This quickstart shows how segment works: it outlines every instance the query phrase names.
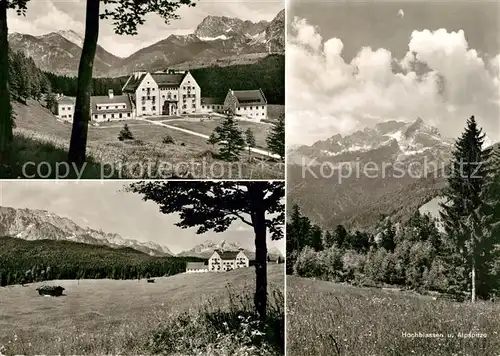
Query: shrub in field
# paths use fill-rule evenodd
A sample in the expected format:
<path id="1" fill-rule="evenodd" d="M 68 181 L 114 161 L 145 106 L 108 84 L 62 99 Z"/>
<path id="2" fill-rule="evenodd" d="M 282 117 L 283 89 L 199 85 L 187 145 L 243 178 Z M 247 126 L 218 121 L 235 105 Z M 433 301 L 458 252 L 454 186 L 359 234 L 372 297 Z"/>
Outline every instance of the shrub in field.
<path id="1" fill-rule="evenodd" d="M 228 308 L 222 308 L 211 302 L 195 315 L 183 314 L 169 321 L 151 335 L 146 346 L 147 350 L 155 354 L 179 354 L 202 355 L 212 354 L 223 355 L 271 356 L 272 355 L 284 355 L 284 297 L 280 291 L 273 291 L 272 296 L 269 301 L 267 317 L 265 322 L 261 322 L 258 315 L 254 310 L 252 298 L 248 295 L 237 297 L 231 294 Z"/>
<path id="2" fill-rule="evenodd" d="M 165 144 L 174 144 L 175 142 L 171 135 L 167 135 L 162 138 L 162 143 Z"/>
<path id="3" fill-rule="evenodd" d="M 126 123 L 119 133 L 118 138 L 120 141 L 129 140 L 134 140 L 134 137 L 128 125 Z"/>

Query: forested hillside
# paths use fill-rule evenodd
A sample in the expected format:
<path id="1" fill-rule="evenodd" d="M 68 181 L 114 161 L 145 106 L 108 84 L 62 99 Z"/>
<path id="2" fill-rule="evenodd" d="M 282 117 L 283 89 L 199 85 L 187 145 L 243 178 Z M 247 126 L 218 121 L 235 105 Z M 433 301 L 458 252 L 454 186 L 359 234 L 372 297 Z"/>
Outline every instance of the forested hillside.
<path id="1" fill-rule="evenodd" d="M 285 95 L 285 59 L 283 55 L 271 55 L 254 64 L 244 65 L 236 65 L 224 67 L 219 67 L 215 66 L 190 70 L 193 76 L 201 87 L 202 97 L 211 97 L 224 98 L 229 89 L 240 90 L 262 89 L 267 99 L 269 104 L 273 104 L 284 105 Z M 44 73 L 48 79 L 54 93 L 61 93 L 67 96 L 76 96 L 77 77 L 62 76 L 50 73 Z M 113 89 L 115 95 L 121 95 L 121 89 L 127 80 L 128 76 L 116 78 L 94 78 L 92 85 L 92 95 L 107 95 L 109 89 Z"/>
<path id="2" fill-rule="evenodd" d="M 93 279 L 107 278 L 114 279 L 131 279 L 158 276 L 172 275 L 184 272 L 188 261 L 203 261 L 202 259 L 191 257 L 153 257 L 130 248 L 114 249 L 110 247 L 90 245 L 65 241 L 44 240 L 30 241 L 9 237 L 0 237 L 0 286 L 25 283 L 55 279 L 78 279 L 82 278 Z"/>

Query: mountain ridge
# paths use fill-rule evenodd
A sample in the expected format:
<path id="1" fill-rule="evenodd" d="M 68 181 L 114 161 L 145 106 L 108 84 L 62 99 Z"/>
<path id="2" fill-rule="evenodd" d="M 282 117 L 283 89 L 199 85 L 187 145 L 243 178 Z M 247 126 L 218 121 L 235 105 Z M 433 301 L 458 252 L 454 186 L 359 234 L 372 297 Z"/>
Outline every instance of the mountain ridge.
<path id="1" fill-rule="evenodd" d="M 183 35 L 171 35 L 153 44 L 140 49 L 128 56 L 123 58 L 115 55 L 107 51 L 98 44 L 94 66 L 94 76 L 99 77 L 116 77 L 129 74 L 135 71 L 149 71 L 164 70 L 170 66 L 183 65 L 189 68 L 201 67 L 222 62 L 238 63 L 238 57 L 248 57 L 246 61 L 256 61 L 259 57 L 253 58 L 256 54 L 284 53 L 284 10 L 281 10 L 272 21 L 264 21 L 254 22 L 223 16 L 206 16 L 191 34 Z M 83 36 L 72 29 L 52 32 L 38 36 L 16 33 L 9 34 L 9 44 L 14 51 L 23 51 L 27 56 L 32 57 L 38 67 L 45 71 L 63 75 L 76 75 L 82 50 Z"/>
<path id="2" fill-rule="evenodd" d="M 128 247 L 153 256 L 171 256 L 175 255 L 166 247 L 152 242 L 141 242 L 136 240 L 124 238 L 118 234 L 114 233 L 109 233 L 87 227 L 82 227 L 70 219 L 45 210 L 24 208 L 18 209 L 10 207 L 0 206 L 0 236 L 10 236 L 30 241 L 43 239 L 68 241 L 84 243 L 94 245 L 103 245 L 114 248 L 119 247 Z"/>

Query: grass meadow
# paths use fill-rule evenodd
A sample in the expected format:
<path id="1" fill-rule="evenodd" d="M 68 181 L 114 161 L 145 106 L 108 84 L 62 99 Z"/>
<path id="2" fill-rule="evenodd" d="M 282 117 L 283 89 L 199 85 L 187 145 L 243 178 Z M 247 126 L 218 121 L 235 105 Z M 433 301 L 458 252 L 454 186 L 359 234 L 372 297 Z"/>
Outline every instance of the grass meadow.
<path id="1" fill-rule="evenodd" d="M 46 282 L 65 287 L 64 295 L 60 297 L 40 297 L 36 290 L 40 283 L 30 284 L 23 287 L 18 285 L 0 288 L 0 354 L 58 354 L 62 355 L 91 354 L 135 355 L 141 354 L 190 355 L 282 355 L 284 324 L 284 303 L 282 294 L 284 283 L 283 265 L 270 265 L 268 273 L 269 279 L 270 303 L 269 319 L 267 325 L 257 325 L 251 303 L 254 286 L 254 268 L 241 269 L 225 273 L 191 274 L 181 274 L 170 277 L 156 278 L 155 283 L 148 283 L 144 280 L 63 280 Z"/>
<path id="2" fill-rule="evenodd" d="M 431 297 L 410 293 L 380 289 L 363 288 L 287 275 L 287 355 L 294 356 L 323 355 L 382 356 L 405 356 L 409 355 L 424 356 L 500 356 L 500 303 L 480 302 L 475 304 L 436 300 Z M 416 333 L 427 334 L 426 337 L 415 337 Z"/>
<path id="3" fill-rule="evenodd" d="M 135 120 L 131 120 L 128 124 L 136 140 L 120 142 L 117 137 L 125 122 L 107 123 L 97 127 L 89 126 L 87 149 L 88 163 L 81 178 L 93 179 L 106 178 L 157 178 L 184 177 L 188 178 L 279 179 L 284 178 L 284 164 L 258 154 L 248 155 L 243 151 L 239 162 L 225 162 L 219 159 L 213 154 L 214 148 L 206 142 L 205 138 L 193 135 L 169 128 Z M 33 101 L 28 101 L 27 105 L 13 103 L 16 116 L 15 137 L 10 156 L 2 157 L 0 168 L 0 178 L 57 178 L 56 171 L 57 162 L 66 162 L 71 132 L 71 124 L 58 121 L 49 111 Z M 260 144 L 268 124 L 250 124 L 254 128 Z M 50 169 L 46 166 L 39 172 L 36 168 L 42 162 L 48 162 Z M 166 136 L 173 138 L 173 143 L 163 143 Z M 78 178 L 72 170 L 66 178 Z M 30 166 L 24 167 L 25 162 L 34 162 Z M 193 125 L 189 120 L 184 124 Z M 180 124 L 180 118 L 175 124 Z"/>

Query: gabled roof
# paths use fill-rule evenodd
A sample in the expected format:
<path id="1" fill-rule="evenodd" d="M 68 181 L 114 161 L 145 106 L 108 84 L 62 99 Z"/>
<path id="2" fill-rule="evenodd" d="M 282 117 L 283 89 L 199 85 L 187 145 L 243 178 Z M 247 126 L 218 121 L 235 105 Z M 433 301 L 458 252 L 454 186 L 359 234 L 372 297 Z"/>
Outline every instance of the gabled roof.
<path id="1" fill-rule="evenodd" d="M 208 269 L 208 266 L 203 262 L 188 262 L 187 265 L 187 269 Z"/>
<path id="2" fill-rule="evenodd" d="M 207 97 L 202 97 L 201 100 L 201 104 L 204 105 L 223 105 L 224 101 L 224 99 L 223 98 Z"/>
<path id="3" fill-rule="evenodd" d="M 70 104 L 75 105 L 76 101 L 76 97 L 72 97 L 62 96 L 57 99 L 57 102 L 60 104 Z"/>
<path id="4" fill-rule="evenodd" d="M 215 250 L 215 252 L 217 252 L 223 261 L 224 260 L 235 260 L 240 251 L 227 251 Z"/>
<path id="5" fill-rule="evenodd" d="M 256 90 L 233 90 L 232 92 L 238 101 L 239 106 L 263 105 L 267 104 L 267 101 L 261 89 Z"/>
<path id="6" fill-rule="evenodd" d="M 184 74 L 178 73 L 173 74 L 169 73 L 155 73 L 151 74 L 154 80 L 155 80 L 159 87 L 176 87 L 180 86 L 180 85 L 187 74 L 187 72 L 183 73 Z"/>
<path id="7" fill-rule="evenodd" d="M 112 104 L 125 103 L 127 107 L 126 109 L 114 109 L 109 113 L 120 112 L 132 112 L 132 107 L 130 99 L 128 95 L 118 95 L 111 98 L 108 96 L 91 96 L 91 109 L 94 114 L 97 113 L 97 104 Z M 104 112 L 105 111 L 99 111 Z"/>
<path id="8" fill-rule="evenodd" d="M 149 73 L 155 81 L 159 87 L 179 87 L 188 72 L 182 73 L 178 73 L 159 72 L 155 73 Z M 135 92 L 143 80 L 147 73 L 141 75 L 136 77 L 133 74 L 123 89 L 123 92 Z"/>

